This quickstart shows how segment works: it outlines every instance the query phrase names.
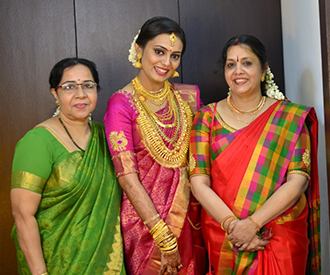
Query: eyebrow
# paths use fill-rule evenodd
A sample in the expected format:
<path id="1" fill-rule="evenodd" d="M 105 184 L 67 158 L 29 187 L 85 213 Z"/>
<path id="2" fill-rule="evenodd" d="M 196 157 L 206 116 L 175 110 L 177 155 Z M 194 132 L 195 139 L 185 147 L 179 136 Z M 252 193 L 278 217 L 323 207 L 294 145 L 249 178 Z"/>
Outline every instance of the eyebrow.
<path id="1" fill-rule="evenodd" d="M 77 83 L 77 81 L 73 80 L 68 80 L 64 82 L 60 85 L 62 85 L 66 83 Z M 83 80 L 82 83 L 87 82 L 94 82 L 94 80 Z"/>
<path id="2" fill-rule="evenodd" d="M 169 51 L 167 48 L 161 45 L 155 45 L 155 47 L 159 47 L 167 51 Z M 172 53 L 183 53 L 180 51 L 172 51 Z"/>
<path id="3" fill-rule="evenodd" d="M 233 58 L 227 58 L 226 62 L 227 61 L 237 61 L 237 59 Z M 250 57 L 242 57 L 244 58 L 240 58 L 240 60 L 253 59 Z"/>

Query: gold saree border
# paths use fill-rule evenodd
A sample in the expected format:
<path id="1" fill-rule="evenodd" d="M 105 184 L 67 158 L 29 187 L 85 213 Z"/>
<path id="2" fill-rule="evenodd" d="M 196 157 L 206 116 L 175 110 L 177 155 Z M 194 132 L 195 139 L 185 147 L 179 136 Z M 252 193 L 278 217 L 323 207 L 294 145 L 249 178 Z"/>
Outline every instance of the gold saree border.
<path id="1" fill-rule="evenodd" d="M 17 171 L 12 173 L 11 178 L 11 187 L 12 189 L 17 188 L 23 188 L 34 192 L 42 195 L 43 187 L 40 186 L 44 186 L 46 182 L 46 179 L 44 179 L 38 176 L 28 172 L 24 171 Z"/>

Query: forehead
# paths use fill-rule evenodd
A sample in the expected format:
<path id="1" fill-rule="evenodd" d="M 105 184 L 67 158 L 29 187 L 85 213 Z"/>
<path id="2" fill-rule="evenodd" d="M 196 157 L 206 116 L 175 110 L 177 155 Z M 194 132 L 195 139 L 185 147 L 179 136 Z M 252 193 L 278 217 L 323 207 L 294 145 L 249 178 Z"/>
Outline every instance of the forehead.
<path id="1" fill-rule="evenodd" d="M 229 47 L 227 51 L 227 59 L 234 59 L 236 60 L 238 58 L 247 58 L 258 59 L 257 55 L 256 55 L 248 45 L 242 44 L 237 44 L 239 45 L 234 45 Z"/>
<path id="2" fill-rule="evenodd" d="M 87 66 L 80 64 L 78 64 L 71 67 L 64 69 L 62 77 L 62 80 L 67 79 L 74 79 L 76 78 L 83 79 L 85 78 L 92 79 L 92 74 L 90 70 Z"/>
<path id="3" fill-rule="evenodd" d="M 171 47 L 172 43 L 170 40 L 170 34 L 164 33 L 156 36 L 152 39 L 148 41 L 147 46 L 152 46 L 159 45 L 163 46 L 168 49 Z M 182 41 L 181 40 L 178 36 L 176 36 L 177 40 L 174 42 L 173 49 L 174 50 L 182 51 L 183 45 Z"/>

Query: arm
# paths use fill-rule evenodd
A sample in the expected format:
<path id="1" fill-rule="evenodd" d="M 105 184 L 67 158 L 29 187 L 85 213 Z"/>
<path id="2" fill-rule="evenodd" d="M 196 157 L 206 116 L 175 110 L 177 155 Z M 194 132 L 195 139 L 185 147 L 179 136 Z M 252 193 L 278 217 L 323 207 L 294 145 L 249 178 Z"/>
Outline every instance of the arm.
<path id="1" fill-rule="evenodd" d="M 119 177 L 119 183 L 126 194 L 129 200 L 142 221 L 146 221 L 151 218 L 157 215 L 157 211 L 151 199 L 146 191 L 140 182 L 136 173 L 132 173 Z M 178 251 L 174 253 L 169 255 L 162 254 L 161 267 L 160 274 L 164 274 L 166 269 L 169 274 L 176 274 L 177 268 L 180 264 L 181 260 L 179 252 Z M 153 228 L 160 219 L 161 218 L 156 218 L 155 220 L 151 221 L 146 225 L 149 229 Z"/>
<path id="2" fill-rule="evenodd" d="M 223 219 L 227 216 L 234 214 L 216 193 L 211 189 L 211 185 L 210 178 L 206 176 L 200 175 L 194 175 L 190 180 L 191 184 L 191 188 L 192 192 L 196 199 L 200 202 L 202 206 L 209 215 L 220 224 Z"/>
<path id="3" fill-rule="evenodd" d="M 40 238 L 39 229 L 37 221 L 35 217 L 39 204 L 41 200 L 41 195 L 25 189 L 19 188 L 15 188 L 11 190 L 11 197 L 12 211 L 14 219 L 16 224 L 19 244 L 23 252 L 28 264 L 30 270 L 33 275 L 39 275 L 47 272 L 47 270 L 43 255 Z"/>
<path id="4" fill-rule="evenodd" d="M 222 200 L 210 187 L 210 179 L 206 176 L 196 175 L 191 178 L 191 186 L 192 192 L 195 197 L 201 204 L 207 213 L 215 220 L 220 224 L 225 217 L 230 216 L 235 216 L 233 212 L 229 208 Z M 263 250 L 265 246 L 270 242 L 268 241 L 259 239 L 255 231 L 249 243 L 244 248 L 245 251 L 250 251 Z M 237 223 L 237 221 L 232 221 L 229 228 L 230 228 Z M 234 245 L 238 242 L 232 242 Z"/>
<path id="5" fill-rule="evenodd" d="M 307 189 L 308 183 L 307 178 L 299 174 L 290 174 L 288 177 L 288 181 L 284 184 L 266 201 L 262 207 L 261 207 L 251 216 L 256 223 L 261 227 L 281 214 L 291 207 Z M 250 219 L 245 219 L 230 225 L 228 239 L 233 243 L 237 243 L 242 244 L 239 250 L 245 250 L 257 231 L 257 227 Z"/>
<path id="6" fill-rule="evenodd" d="M 153 219 L 146 224 L 150 231 L 160 220 L 160 218 L 152 219 L 154 217 L 158 214 L 153 202 L 144 188 L 138 177 L 138 164 L 134 153 L 135 151 L 135 147 L 134 142 L 139 143 L 133 136 L 133 128 L 134 120 L 136 115 L 134 110 L 131 108 L 130 103 L 127 97 L 121 94 L 114 94 L 109 100 L 105 120 L 105 130 L 111 154 L 118 178 L 119 183 L 126 194 L 129 200 L 143 222 Z M 162 255 L 161 264 L 161 269 L 160 274 L 163 274 L 166 269 L 169 274 L 176 274 L 176 267 L 180 265 L 181 260 L 178 250 L 174 253 L 169 255 Z"/>
<path id="7" fill-rule="evenodd" d="M 257 223 L 260 228 L 290 208 L 300 197 L 304 193 L 308 186 L 308 180 L 305 176 L 293 172 L 296 170 L 301 171 L 309 175 L 310 167 L 308 161 L 304 160 L 304 156 L 310 147 L 310 138 L 308 129 L 305 124 L 301 132 L 288 168 L 287 182 L 282 185 L 251 217 Z M 248 235 L 253 236 L 253 231 L 258 229 L 252 221 L 247 219 L 239 222 L 229 228 L 231 234 L 227 237 L 233 242 L 238 242 L 241 244 L 245 243 L 245 246 L 242 245 L 241 249 L 244 250 L 244 248 L 247 244 L 248 240 Z M 246 234 L 245 238 L 242 234 Z"/>

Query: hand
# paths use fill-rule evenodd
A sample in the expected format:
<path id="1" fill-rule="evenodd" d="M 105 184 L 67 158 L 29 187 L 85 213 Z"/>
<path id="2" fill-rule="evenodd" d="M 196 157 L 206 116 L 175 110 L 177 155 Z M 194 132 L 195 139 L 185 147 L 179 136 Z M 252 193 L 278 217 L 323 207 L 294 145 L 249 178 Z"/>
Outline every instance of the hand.
<path id="1" fill-rule="evenodd" d="M 161 254 L 161 268 L 159 274 L 160 275 L 165 274 L 166 270 L 168 275 L 174 275 L 178 274 L 180 268 L 179 267 L 181 264 L 181 258 L 179 252 L 180 251 L 178 251 L 170 255 Z"/>
<path id="2" fill-rule="evenodd" d="M 228 233 L 227 238 L 232 244 L 238 247 L 245 245 L 246 248 L 249 243 L 250 243 L 255 236 L 258 230 L 253 222 L 249 219 L 243 219 L 245 220 L 235 221 L 231 223 L 228 229 Z"/>
<path id="3" fill-rule="evenodd" d="M 252 252 L 262 250 L 264 250 L 266 245 L 269 244 L 269 241 L 261 238 L 257 235 L 256 234 L 250 243 L 241 245 L 238 249 L 240 251 L 245 251 Z"/>

